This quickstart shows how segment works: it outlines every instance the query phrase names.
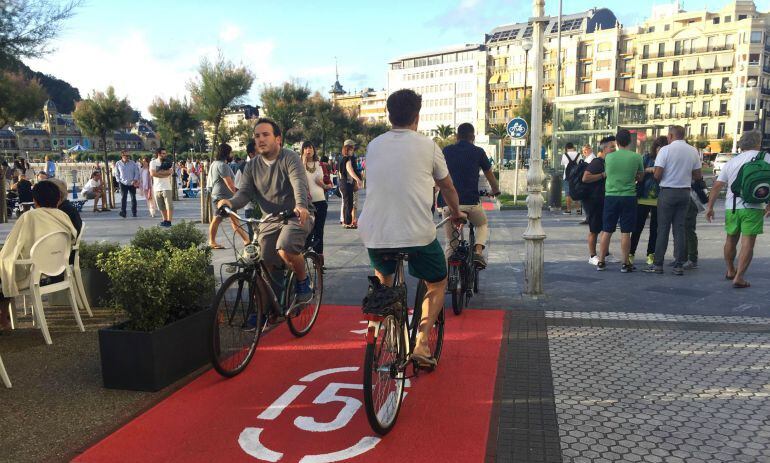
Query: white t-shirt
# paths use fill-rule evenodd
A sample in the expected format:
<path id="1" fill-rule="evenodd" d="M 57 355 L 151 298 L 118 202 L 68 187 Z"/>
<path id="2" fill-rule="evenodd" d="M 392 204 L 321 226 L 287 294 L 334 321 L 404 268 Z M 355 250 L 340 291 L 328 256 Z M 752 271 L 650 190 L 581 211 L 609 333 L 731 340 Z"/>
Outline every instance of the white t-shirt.
<path id="1" fill-rule="evenodd" d="M 670 144 L 661 148 L 656 158 L 654 166 L 664 168 L 663 175 L 660 182 L 660 187 L 675 188 L 688 188 L 692 185 L 692 170 L 701 169 L 700 157 L 696 148 L 688 144 L 683 140 L 675 140 Z"/>
<path id="2" fill-rule="evenodd" d="M 725 206 L 726 210 L 733 210 L 733 201 L 734 195 L 731 190 L 730 186 L 736 179 L 741 168 L 744 164 L 750 162 L 758 154 L 758 150 L 748 150 L 736 156 L 725 164 L 717 177 L 717 181 L 723 182 L 727 184 L 727 190 L 725 202 Z M 747 208 L 756 209 L 763 209 L 767 206 L 764 204 L 746 204 L 740 197 L 736 197 L 735 209 L 743 209 Z M 770 162 L 770 154 L 766 153 L 764 158 L 766 162 Z"/>
<path id="3" fill-rule="evenodd" d="M 153 192 L 157 192 L 165 190 L 172 190 L 171 176 L 163 178 L 153 177 Z M 161 161 L 156 157 L 150 161 L 149 167 L 151 172 L 156 172 L 160 169 Z"/>
<path id="4" fill-rule="evenodd" d="M 97 180 L 92 178 L 83 186 L 82 192 L 85 193 L 91 192 L 93 191 L 101 185 L 101 182 Z"/>
<path id="5" fill-rule="evenodd" d="M 564 166 L 563 173 L 563 179 L 566 179 L 566 167 L 570 161 L 580 161 L 581 155 L 576 151 L 568 151 L 562 155 L 561 161 L 561 165 Z"/>
<path id="6" fill-rule="evenodd" d="M 306 169 L 306 172 L 308 184 L 312 202 L 317 202 L 326 200 L 325 194 L 325 190 L 317 184 L 317 180 L 323 182 L 323 170 L 320 163 L 315 162 L 315 171 L 312 173 Z"/>
<path id="7" fill-rule="evenodd" d="M 584 162 L 588 164 L 596 158 L 596 156 L 593 152 L 583 158 Z"/>
<path id="8" fill-rule="evenodd" d="M 449 173 L 442 150 L 430 139 L 410 129 L 393 129 L 370 142 L 367 148 L 367 183 L 365 203 L 358 223 L 360 235 L 365 247 L 387 249 L 428 245 L 437 238 L 431 210 L 435 180 L 443 180 Z"/>

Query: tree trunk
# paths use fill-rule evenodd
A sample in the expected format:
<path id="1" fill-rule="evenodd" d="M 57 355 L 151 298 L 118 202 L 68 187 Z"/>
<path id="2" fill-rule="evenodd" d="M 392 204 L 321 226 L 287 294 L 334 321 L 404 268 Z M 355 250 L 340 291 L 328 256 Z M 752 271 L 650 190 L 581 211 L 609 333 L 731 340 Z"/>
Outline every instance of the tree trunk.
<path id="1" fill-rule="evenodd" d="M 105 166 L 105 172 L 104 185 L 108 202 L 108 208 L 110 209 L 115 208 L 114 195 L 114 189 L 113 178 L 111 170 L 109 165 L 107 144 L 106 143 L 106 135 L 102 135 L 101 140 L 102 138 L 104 152 L 103 154 Z M 104 208 L 104 202 L 101 207 Z"/>
<path id="2" fill-rule="evenodd" d="M 0 190 L 0 208 L 3 208 L 0 212 L 0 223 L 8 223 L 7 209 L 6 192 L 6 188 L 5 177 L 7 168 L 0 166 L 0 178 L 2 178 L 3 186 Z"/>
<path id="3" fill-rule="evenodd" d="M 201 223 L 210 223 L 212 217 L 211 202 L 209 198 L 209 193 L 206 187 L 205 179 L 207 172 L 202 172 L 201 179 L 201 188 L 200 192 L 201 204 Z M 221 122 L 221 118 L 217 117 L 214 122 L 214 131 L 212 141 L 212 148 L 209 157 L 209 167 L 213 161 L 214 153 L 218 144 L 218 133 Z"/>
<path id="4" fill-rule="evenodd" d="M 177 179 L 178 175 L 177 174 L 177 157 L 176 148 L 177 142 L 175 138 L 172 144 L 172 155 L 174 164 L 172 171 L 172 187 L 173 185 L 172 194 L 172 200 L 175 201 L 179 200 L 178 194 Z"/>

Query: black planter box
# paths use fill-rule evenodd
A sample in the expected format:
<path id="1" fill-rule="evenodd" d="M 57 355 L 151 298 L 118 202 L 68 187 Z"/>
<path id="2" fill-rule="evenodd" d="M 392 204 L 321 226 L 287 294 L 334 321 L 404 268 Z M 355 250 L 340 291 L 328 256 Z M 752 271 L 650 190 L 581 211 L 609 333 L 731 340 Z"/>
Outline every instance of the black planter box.
<path id="1" fill-rule="evenodd" d="M 213 311 L 208 309 L 196 313 L 152 332 L 143 332 L 120 329 L 121 325 L 99 330 L 99 343 L 103 381 L 105 388 L 145 391 L 158 391 L 209 362 L 208 334 L 212 323 Z"/>
<path id="2" fill-rule="evenodd" d="M 111 281 L 106 273 L 94 268 L 81 269 L 86 297 L 91 307 L 101 307 L 105 306 L 109 298 L 109 292 L 111 288 Z M 69 307 L 70 303 L 67 291 L 60 291 L 49 295 L 49 305 L 54 306 L 64 306 Z"/>

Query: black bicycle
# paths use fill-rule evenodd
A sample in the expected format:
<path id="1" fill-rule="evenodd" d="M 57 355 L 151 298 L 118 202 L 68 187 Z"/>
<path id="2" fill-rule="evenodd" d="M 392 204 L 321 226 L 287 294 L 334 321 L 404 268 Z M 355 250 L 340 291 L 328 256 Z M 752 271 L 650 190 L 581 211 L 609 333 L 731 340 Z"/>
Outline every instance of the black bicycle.
<path id="1" fill-rule="evenodd" d="M 384 287 L 375 276 L 369 277 L 370 286 L 364 305 L 365 318 L 369 321 L 366 337 L 363 386 L 365 408 L 369 424 L 375 432 L 381 435 L 387 434 L 394 426 L 402 403 L 404 383 L 406 379 L 416 376 L 421 368 L 417 361 L 411 357 L 422 316 L 422 306 L 427 290 L 426 283 L 422 279 L 418 284 L 411 316 L 407 301 L 407 289 L 404 271 L 404 263 L 409 257 L 408 253 L 396 252 L 382 255 L 385 260 L 395 260 L 397 264 L 392 287 Z M 437 364 L 429 369 L 429 372 L 436 368 L 442 352 L 445 318 L 443 306 L 429 334 L 428 345 Z M 449 220 L 448 218 L 439 223 L 438 228 Z M 411 366 L 412 374 L 407 376 L 407 370 Z"/>
<path id="2" fill-rule="evenodd" d="M 311 249 L 306 249 L 302 252 L 314 297 L 307 303 L 297 303 L 295 295 L 296 276 L 292 270 L 284 268 L 276 278 L 262 259 L 258 244 L 259 227 L 257 226 L 251 243 L 245 246 L 233 262 L 223 264 L 220 268 L 220 280 L 223 273 L 232 273 L 221 285 L 213 301 L 214 319 L 209 342 L 212 363 L 217 372 L 226 377 L 232 377 L 240 373 L 252 359 L 261 334 L 285 321 L 294 336 L 301 337 L 310 332 L 318 316 L 323 294 L 323 278 L 321 258 Z M 291 210 L 275 215 L 269 215 L 261 219 L 244 219 L 227 207 L 221 207 L 219 213 L 224 216 L 230 215 L 240 220 L 242 228 L 245 224 L 286 223 L 295 215 Z"/>

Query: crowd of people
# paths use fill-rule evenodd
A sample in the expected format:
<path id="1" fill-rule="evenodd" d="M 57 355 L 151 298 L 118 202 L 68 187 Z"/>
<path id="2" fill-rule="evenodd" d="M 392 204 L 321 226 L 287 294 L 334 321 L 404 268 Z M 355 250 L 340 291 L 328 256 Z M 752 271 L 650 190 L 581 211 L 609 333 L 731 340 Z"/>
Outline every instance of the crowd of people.
<path id="1" fill-rule="evenodd" d="M 745 165 L 752 162 L 770 162 L 770 155 L 758 155 L 762 139 L 760 132 L 748 131 L 743 133 L 738 144 L 742 152 L 726 164 L 714 182 L 709 196 L 702 172 L 703 162 L 698 150 L 685 141 L 685 128 L 671 125 L 667 135 L 655 138 L 649 153 L 641 155 L 630 149 L 632 141 L 631 133 L 624 129 L 600 141 L 597 155 L 589 144 L 582 148 L 582 159 L 571 143 L 566 144 L 563 158 L 565 191 L 568 199 L 564 213 L 570 214 L 575 203 L 587 213 L 585 223 L 589 227 L 588 240 L 589 262 L 599 271 L 606 271 L 608 263 L 619 262 L 622 274 L 636 271 L 635 256 L 641 236 L 649 220 L 649 236 L 646 249 L 646 266 L 642 271 L 653 274 L 664 274 L 664 261 L 670 240 L 673 236 L 672 275 L 683 276 L 686 270 L 698 269 L 698 238 L 696 228 L 698 214 L 705 211 L 709 222 L 714 218 L 714 203 L 726 186 L 725 223 L 726 239 L 724 251 L 726 266 L 726 279 L 731 280 L 734 288 L 746 288 L 751 285 L 744 277 L 751 261 L 756 236 L 762 233 L 764 217 L 770 216 L 768 185 L 770 174 L 760 166 L 758 170 L 765 173 L 765 177 L 755 176 L 757 188 L 748 193 L 736 193 L 736 185 L 743 181 L 740 174 Z M 620 259 L 613 259 L 609 253 L 610 240 L 619 226 L 621 235 Z"/>

